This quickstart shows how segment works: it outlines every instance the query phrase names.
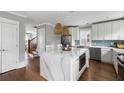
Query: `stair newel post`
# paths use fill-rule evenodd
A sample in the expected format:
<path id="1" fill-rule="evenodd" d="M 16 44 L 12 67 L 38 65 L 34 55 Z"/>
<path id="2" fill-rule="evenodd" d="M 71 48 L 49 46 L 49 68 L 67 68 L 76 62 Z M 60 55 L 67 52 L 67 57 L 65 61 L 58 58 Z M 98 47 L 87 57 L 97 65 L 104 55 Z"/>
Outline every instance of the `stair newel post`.
<path id="1" fill-rule="evenodd" d="M 31 45 L 31 40 L 28 40 L 28 53 L 31 53 L 31 48 L 30 43 Z"/>

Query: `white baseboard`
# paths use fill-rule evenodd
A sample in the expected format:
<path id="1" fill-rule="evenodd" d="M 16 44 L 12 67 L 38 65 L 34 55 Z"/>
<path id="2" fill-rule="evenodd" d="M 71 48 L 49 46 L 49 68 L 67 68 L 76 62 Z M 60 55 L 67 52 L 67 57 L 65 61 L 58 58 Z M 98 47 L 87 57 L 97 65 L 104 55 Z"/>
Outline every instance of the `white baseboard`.
<path id="1" fill-rule="evenodd" d="M 27 63 L 26 61 L 22 61 L 22 62 L 17 63 L 17 69 L 20 68 L 24 67 L 28 64 Z"/>

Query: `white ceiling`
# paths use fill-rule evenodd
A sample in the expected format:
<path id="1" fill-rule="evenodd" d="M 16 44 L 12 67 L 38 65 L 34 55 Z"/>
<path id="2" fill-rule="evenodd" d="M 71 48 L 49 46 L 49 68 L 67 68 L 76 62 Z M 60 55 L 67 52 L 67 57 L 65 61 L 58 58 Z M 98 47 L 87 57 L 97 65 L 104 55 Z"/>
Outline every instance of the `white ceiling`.
<path id="1" fill-rule="evenodd" d="M 54 25 L 55 24 L 58 22 L 62 23 L 64 25 L 80 25 L 80 26 L 93 23 L 94 22 L 102 21 L 112 19 L 123 17 L 124 17 L 124 11 L 14 11 L 14 13 L 18 13 L 22 15 L 27 16 L 28 22 L 32 23 L 36 25 L 44 23 L 49 23 Z"/>

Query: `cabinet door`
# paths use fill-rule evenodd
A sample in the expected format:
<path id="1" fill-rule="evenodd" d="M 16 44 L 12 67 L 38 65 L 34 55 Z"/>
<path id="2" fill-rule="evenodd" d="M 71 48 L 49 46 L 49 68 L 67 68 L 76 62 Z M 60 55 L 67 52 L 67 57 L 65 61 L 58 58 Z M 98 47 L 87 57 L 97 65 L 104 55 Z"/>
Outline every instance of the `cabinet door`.
<path id="1" fill-rule="evenodd" d="M 99 36 L 97 34 L 98 26 L 99 25 L 95 24 L 93 26 L 92 24 L 91 36 L 92 41 L 93 40 L 97 40 L 97 36 Z"/>
<path id="2" fill-rule="evenodd" d="M 113 21 L 112 24 L 112 40 L 119 40 L 120 38 L 120 21 Z"/>
<path id="3" fill-rule="evenodd" d="M 76 81 L 79 79 L 79 59 L 77 59 L 73 64 L 73 80 Z"/>
<path id="4" fill-rule="evenodd" d="M 101 23 L 99 24 L 98 25 L 98 40 L 104 40 L 104 36 L 105 28 L 105 23 Z"/>
<path id="5" fill-rule="evenodd" d="M 75 44 L 75 40 L 80 40 L 80 35 L 79 37 L 80 30 L 79 32 L 79 27 L 69 27 L 69 32 L 72 36 L 72 46 L 76 45 Z"/>
<path id="6" fill-rule="evenodd" d="M 1 72 L 1 68 L 2 64 L 1 66 L 2 58 L 1 59 L 2 56 L 2 52 L 1 43 L 2 45 L 1 40 L 2 35 L 1 26 L 1 22 L 0 24 L 0 74 Z"/>
<path id="7" fill-rule="evenodd" d="M 124 20 L 120 20 L 120 40 L 124 40 Z"/>
<path id="8" fill-rule="evenodd" d="M 112 63 L 112 54 L 110 49 L 101 49 L 101 59 L 103 62 Z"/>
<path id="9" fill-rule="evenodd" d="M 105 35 L 104 39 L 107 40 L 111 40 L 111 33 L 112 35 L 111 30 L 111 22 L 107 22 L 106 24 L 105 22 Z"/>

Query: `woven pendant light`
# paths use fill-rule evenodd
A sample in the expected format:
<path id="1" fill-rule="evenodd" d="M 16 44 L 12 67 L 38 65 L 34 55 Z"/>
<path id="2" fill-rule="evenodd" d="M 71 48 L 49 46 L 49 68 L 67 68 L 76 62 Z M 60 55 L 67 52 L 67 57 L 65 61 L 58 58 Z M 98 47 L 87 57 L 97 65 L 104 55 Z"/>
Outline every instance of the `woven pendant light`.
<path id="1" fill-rule="evenodd" d="M 62 27 L 61 23 L 57 23 L 54 29 L 54 33 L 60 35 L 62 34 Z"/>
<path id="2" fill-rule="evenodd" d="M 67 26 L 64 26 L 63 29 L 63 35 L 69 35 L 69 30 Z"/>

